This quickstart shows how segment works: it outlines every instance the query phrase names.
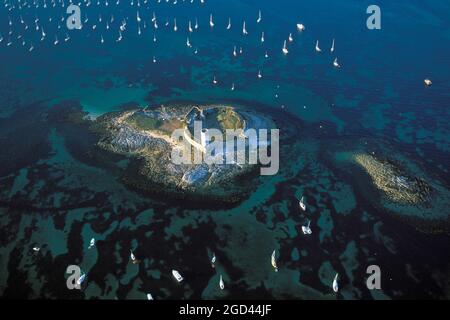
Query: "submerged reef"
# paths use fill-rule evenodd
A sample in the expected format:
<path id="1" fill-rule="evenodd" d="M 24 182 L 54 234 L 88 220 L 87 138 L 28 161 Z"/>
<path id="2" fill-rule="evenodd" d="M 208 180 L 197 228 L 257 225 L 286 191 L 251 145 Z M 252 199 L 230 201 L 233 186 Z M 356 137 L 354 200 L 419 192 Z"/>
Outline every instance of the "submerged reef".
<path id="1" fill-rule="evenodd" d="M 337 171 L 343 173 L 344 177 L 357 187 L 360 196 L 377 208 L 404 220 L 420 231 L 428 233 L 450 233 L 450 193 L 446 182 L 427 168 L 425 172 L 424 164 L 415 162 L 412 157 L 401 152 L 399 148 L 389 145 L 386 141 L 365 139 L 367 140 L 348 143 L 344 147 L 345 142 L 337 143 L 333 148 L 333 154 L 328 154 Z"/>
<path id="2" fill-rule="evenodd" d="M 410 176 L 399 167 L 387 160 L 378 159 L 373 155 L 361 153 L 353 154 L 353 160 L 365 170 L 370 176 L 374 185 L 386 195 L 386 197 L 395 202 L 404 203 L 414 205 L 419 205 L 424 204 L 430 200 L 432 190 L 431 186 L 422 179 L 420 177 Z"/>

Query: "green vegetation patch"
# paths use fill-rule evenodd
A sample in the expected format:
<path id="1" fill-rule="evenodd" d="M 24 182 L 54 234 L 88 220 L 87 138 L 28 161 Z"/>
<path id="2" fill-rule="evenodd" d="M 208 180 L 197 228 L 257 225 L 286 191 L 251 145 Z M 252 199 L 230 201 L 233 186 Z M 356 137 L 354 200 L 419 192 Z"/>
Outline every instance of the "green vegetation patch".
<path id="1" fill-rule="evenodd" d="M 244 129 L 244 121 L 238 113 L 234 111 L 235 110 L 231 107 L 220 108 L 217 115 L 217 119 L 223 131 L 224 130 L 231 129 L 233 130 Z"/>

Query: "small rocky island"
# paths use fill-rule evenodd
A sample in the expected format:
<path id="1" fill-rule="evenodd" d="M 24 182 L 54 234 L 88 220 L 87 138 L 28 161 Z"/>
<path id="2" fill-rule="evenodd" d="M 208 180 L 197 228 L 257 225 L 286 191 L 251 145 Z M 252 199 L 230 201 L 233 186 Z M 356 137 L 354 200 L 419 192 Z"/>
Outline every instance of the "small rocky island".
<path id="1" fill-rule="evenodd" d="M 105 114 L 95 120 L 97 130 L 101 135 L 98 146 L 103 149 L 117 154 L 124 155 L 133 160 L 133 165 L 129 166 L 123 179 L 126 184 L 136 190 L 182 200 L 188 197 L 190 202 L 206 203 L 217 202 L 232 205 L 241 201 L 255 188 L 255 181 L 259 174 L 258 165 L 237 163 L 209 164 L 203 163 L 175 164 L 171 157 L 174 149 L 180 148 L 180 141 L 174 139 L 172 133 L 177 130 L 183 133 L 183 137 L 196 152 L 204 152 L 204 140 L 194 139 L 194 122 L 202 121 L 203 133 L 210 128 L 216 128 L 224 131 L 228 129 L 235 130 L 252 128 L 257 130 L 261 128 L 268 129 L 274 128 L 274 123 L 270 118 L 257 112 L 240 107 L 221 105 L 184 105 L 159 106 L 152 108 L 139 108 Z"/>

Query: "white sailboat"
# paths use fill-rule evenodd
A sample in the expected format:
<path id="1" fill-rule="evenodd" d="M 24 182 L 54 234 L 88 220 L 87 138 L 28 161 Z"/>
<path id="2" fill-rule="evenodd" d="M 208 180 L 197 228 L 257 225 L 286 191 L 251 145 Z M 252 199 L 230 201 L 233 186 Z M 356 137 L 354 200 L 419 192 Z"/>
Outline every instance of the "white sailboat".
<path id="1" fill-rule="evenodd" d="M 147 296 L 147 300 L 154 300 L 151 294 L 149 293 L 147 293 L 146 298 Z"/>
<path id="2" fill-rule="evenodd" d="M 335 39 L 333 39 L 331 49 L 330 47 L 330 52 L 333 53 L 335 49 Z"/>
<path id="3" fill-rule="evenodd" d="M 304 202 L 304 198 L 302 195 L 300 202 L 299 200 L 299 205 L 302 210 L 305 211 L 306 211 L 306 206 Z"/>
<path id="4" fill-rule="evenodd" d="M 40 251 L 40 248 L 38 247 L 33 247 L 33 251 L 38 252 Z"/>
<path id="5" fill-rule="evenodd" d="M 215 86 L 218 82 L 215 76 L 213 78 L 213 83 Z"/>
<path id="6" fill-rule="evenodd" d="M 184 278 L 181 275 L 177 270 L 172 270 L 172 274 L 175 279 L 179 282 L 182 282 Z"/>
<path id="7" fill-rule="evenodd" d="M 233 52 L 233 56 L 236 57 L 237 55 L 236 46 L 234 46 Z"/>
<path id="8" fill-rule="evenodd" d="M 186 45 L 187 47 L 191 48 L 192 46 L 190 42 L 189 36 L 188 38 L 187 36 Z"/>
<path id="9" fill-rule="evenodd" d="M 232 82 L 231 91 L 234 91 L 235 89 L 235 84 L 233 83 Z"/>
<path id="10" fill-rule="evenodd" d="M 333 291 L 337 293 L 339 289 L 338 284 L 338 280 L 337 282 L 338 277 L 338 273 L 336 273 L 336 274 L 333 281 L 332 288 L 333 286 Z"/>
<path id="11" fill-rule="evenodd" d="M 288 38 L 289 42 L 293 42 L 293 38 L 292 33 L 290 33 Z"/>
<path id="12" fill-rule="evenodd" d="M 219 286 L 222 291 L 224 288 L 224 282 L 222 276 L 223 275 L 220 275 Z"/>
<path id="13" fill-rule="evenodd" d="M 210 19 L 209 23 L 211 28 L 213 28 L 214 27 L 213 16 L 214 15 L 210 14 Z"/>
<path id="14" fill-rule="evenodd" d="M 315 48 L 316 53 L 317 52 L 321 52 L 322 51 L 319 46 L 319 40 L 317 40 Z"/>
<path id="15" fill-rule="evenodd" d="M 426 79 L 425 78 L 424 83 L 426 86 L 431 86 L 432 85 L 432 81 L 430 79 Z"/>
<path id="16" fill-rule="evenodd" d="M 310 225 L 311 221 L 308 221 L 308 224 L 306 226 L 302 226 L 302 231 L 305 235 L 309 235 L 312 234 L 312 229 L 311 231 Z"/>
<path id="17" fill-rule="evenodd" d="M 337 68 L 340 68 L 340 64 L 338 62 L 336 57 L 335 60 L 333 62 L 333 66 Z"/>
<path id="18" fill-rule="evenodd" d="M 297 25 L 297 30 L 301 32 L 305 30 L 305 26 L 303 24 L 299 23 Z"/>
<path id="19" fill-rule="evenodd" d="M 262 19 L 261 10 L 259 10 L 258 14 L 257 23 L 260 23 Z"/>
<path id="20" fill-rule="evenodd" d="M 199 26 L 198 23 L 198 19 L 196 18 L 195 22 L 194 29 L 197 30 Z"/>
<path id="21" fill-rule="evenodd" d="M 257 74 L 258 79 L 261 79 L 262 78 L 262 74 L 260 70 L 258 72 L 258 76 Z"/>
<path id="22" fill-rule="evenodd" d="M 261 37 L 261 43 L 264 43 L 265 39 L 265 35 L 263 31 Z"/>
<path id="23" fill-rule="evenodd" d="M 133 263 L 136 261 L 136 258 L 133 252 L 132 251 L 131 249 L 130 251 L 130 257 Z"/>
<path id="24" fill-rule="evenodd" d="M 140 23 L 141 21 L 140 14 L 139 16 L 139 11 L 137 11 L 136 18 L 137 22 Z"/>
<path id="25" fill-rule="evenodd" d="M 228 30 L 232 29 L 231 28 L 231 18 L 228 19 L 228 24 L 226 28 Z"/>
<path id="26" fill-rule="evenodd" d="M 191 23 L 191 21 L 189 21 L 188 24 L 188 29 L 189 33 L 192 33 L 193 31 Z"/>
<path id="27" fill-rule="evenodd" d="M 274 250 L 271 256 L 271 263 L 276 273 L 277 271 L 278 273 L 278 268 L 276 262 L 276 250 Z"/>
<path id="28" fill-rule="evenodd" d="M 56 45 L 60 42 L 59 41 L 56 35 L 55 34 L 55 38 L 54 45 Z"/>
<path id="29" fill-rule="evenodd" d="M 289 52 L 287 48 L 287 43 L 285 39 L 283 46 L 282 51 L 285 55 L 289 53 L 287 52 Z"/>
<path id="30" fill-rule="evenodd" d="M 269 56 L 267 51 L 266 51 L 264 57 L 265 55 L 266 60 Z"/>
<path id="31" fill-rule="evenodd" d="M 90 241 L 90 245 L 89 245 L 88 249 L 91 249 L 95 244 L 95 240 L 93 237 Z"/>
<path id="32" fill-rule="evenodd" d="M 174 26 L 173 29 L 175 33 L 177 30 L 178 30 L 176 20 L 176 18 L 174 18 Z"/>
<path id="33" fill-rule="evenodd" d="M 216 257 L 214 253 L 213 256 L 211 259 L 211 264 L 214 269 L 215 267 Z"/>
<path id="34" fill-rule="evenodd" d="M 152 59 L 153 63 L 156 63 L 156 58 L 157 57 L 153 56 L 153 61 Z"/>
<path id="35" fill-rule="evenodd" d="M 86 277 L 86 274 L 82 274 L 77 281 L 77 285 L 80 286 L 84 281 Z"/>
<path id="36" fill-rule="evenodd" d="M 243 28 L 242 31 L 243 35 L 248 35 L 248 33 L 246 27 L 246 23 L 244 20 L 243 24 Z"/>

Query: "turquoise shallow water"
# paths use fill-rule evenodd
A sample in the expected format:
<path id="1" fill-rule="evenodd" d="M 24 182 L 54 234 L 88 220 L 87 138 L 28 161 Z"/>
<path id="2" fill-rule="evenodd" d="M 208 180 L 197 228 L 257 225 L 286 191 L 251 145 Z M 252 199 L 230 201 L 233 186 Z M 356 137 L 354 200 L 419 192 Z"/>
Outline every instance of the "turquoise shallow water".
<path id="1" fill-rule="evenodd" d="M 447 196 L 449 188 L 448 169 L 450 145 L 449 125 L 450 51 L 449 3 L 439 0 L 426 4 L 419 1 L 380 1 L 383 29 L 370 32 L 365 26 L 367 1 L 223 1 L 189 2 L 127 1 L 81 5 L 83 21 L 89 18 L 81 31 L 67 31 L 60 17 L 66 12 L 59 1 L 57 6 L 20 8 L 17 1 L 7 0 L 9 6 L 0 8 L 0 139 L 0 295 L 7 298 L 60 298 L 145 299 L 148 291 L 157 299 L 224 298 L 367 299 L 449 298 L 449 234 L 424 232 L 402 214 L 422 217 L 424 213 L 379 203 L 355 168 L 344 165 L 348 151 L 367 150 L 389 154 L 394 152 L 420 168 L 411 169 L 432 177 Z M 257 189 L 236 208 L 192 209 L 131 191 L 121 181 L 121 172 L 129 160 L 120 157 L 93 161 L 90 153 L 96 138 L 81 126 L 53 121 L 49 114 L 67 112 L 66 104 L 80 105 L 90 118 L 131 105 L 143 106 L 164 104 L 174 100 L 240 104 L 275 113 L 282 119 L 294 122 L 299 136 L 284 143 L 279 174 L 259 179 Z M 70 264 L 78 264 L 88 276 L 82 291 L 67 291 L 65 269 Z M 365 286 L 366 269 L 369 264 L 378 264 L 382 271 L 382 290 L 372 291 Z M 199 20 L 199 29 L 189 35 L 193 48 L 186 47 L 188 21 Z M 443 219 L 448 224 L 449 212 L 428 210 L 427 219 Z M 337 271 L 340 276 L 340 294 L 334 294 L 330 285 Z M 281 53 L 283 41 L 292 33 L 294 39 L 286 56 Z M 298 209 L 297 199 L 304 194 L 309 209 L 305 214 Z M 170 270 L 178 269 L 186 279 L 181 285 L 174 281 Z M 279 272 L 275 273 L 270 264 L 270 254 L 276 249 Z M 116 42 L 120 23 L 125 19 L 128 23 L 121 42 Z M 310 220 L 313 234 L 306 238 L 300 228 Z M 48 36 L 41 42 L 41 30 L 35 31 L 35 17 Z M 155 31 L 150 21 L 154 11 L 160 27 Z M 324 52 L 317 54 L 313 49 L 318 39 Z M 130 264 L 130 249 L 141 263 Z M 243 37 L 241 29 L 245 18 L 249 35 Z M 226 289 L 219 290 L 218 277 L 222 274 Z M 328 52 L 333 38 L 337 39 L 335 53 Z M 295 27 L 301 21 L 307 30 L 300 34 Z M 209 262 L 213 252 L 218 258 L 214 269 Z M 333 58 L 338 57 L 341 69 L 332 68 Z M 137 10 L 142 20 L 140 36 L 136 19 Z M 207 23 L 212 12 L 215 25 L 212 31 Z M 232 54 L 234 46 L 244 51 L 235 58 Z M 425 87 L 422 80 L 432 78 L 433 86 Z M 96 247 L 88 249 L 90 238 L 97 239 Z M 178 32 L 171 30 L 176 16 Z M 263 20 L 256 24 L 259 9 Z M 229 16 L 233 27 L 226 31 Z M 61 43 L 52 45 L 56 34 Z M 35 246 L 42 248 L 38 254 L 31 249 Z M 265 43 L 259 42 L 264 30 Z M 439 205 L 445 208 L 445 196 Z M 72 38 L 64 43 L 66 33 Z M 260 69 L 264 77 L 256 78 Z M 211 84 L 215 75 L 218 85 Z"/>

